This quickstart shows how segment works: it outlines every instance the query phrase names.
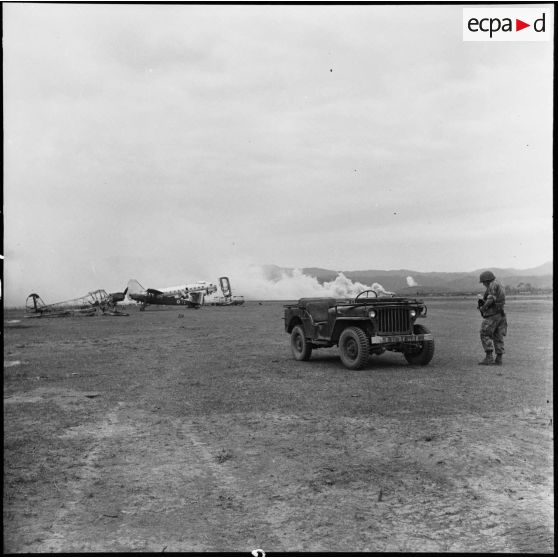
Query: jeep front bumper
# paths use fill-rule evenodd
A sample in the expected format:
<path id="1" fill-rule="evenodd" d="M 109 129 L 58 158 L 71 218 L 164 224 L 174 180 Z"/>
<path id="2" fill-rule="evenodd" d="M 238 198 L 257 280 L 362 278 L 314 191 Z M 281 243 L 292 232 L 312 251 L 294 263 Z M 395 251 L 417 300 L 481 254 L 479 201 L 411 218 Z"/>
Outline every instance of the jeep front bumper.
<path id="1" fill-rule="evenodd" d="M 371 344 L 375 345 L 379 344 L 400 343 L 413 343 L 427 341 L 433 341 L 433 335 L 429 333 L 427 334 L 397 335 L 385 336 L 371 336 Z"/>

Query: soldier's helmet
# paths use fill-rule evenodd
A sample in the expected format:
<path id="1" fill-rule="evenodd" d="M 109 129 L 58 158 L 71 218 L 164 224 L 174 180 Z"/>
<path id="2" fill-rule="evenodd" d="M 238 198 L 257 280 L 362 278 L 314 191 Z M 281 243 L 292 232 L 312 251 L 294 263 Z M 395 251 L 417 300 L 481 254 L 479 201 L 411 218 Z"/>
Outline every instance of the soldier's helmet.
<path id="1" fill-rule="evenodd" d="M 482 283 L 486 281 L 492 281 L 495 279 L 495 275 L 490 271 L 485 271 L 480 274 L 479 282 Z"/>

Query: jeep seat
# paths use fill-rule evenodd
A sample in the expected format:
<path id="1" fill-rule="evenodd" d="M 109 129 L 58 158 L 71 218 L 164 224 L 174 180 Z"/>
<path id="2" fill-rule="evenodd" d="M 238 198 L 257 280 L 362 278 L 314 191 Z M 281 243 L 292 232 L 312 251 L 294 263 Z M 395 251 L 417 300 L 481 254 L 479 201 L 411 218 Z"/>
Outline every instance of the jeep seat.
<path id="1" fill-rule="evenodd" d="M 314 323 L 327 322 L 328 320 L 328 310 L 338 304 L 335 298 L 303 298 L 298 301 L 298 306 L 304 309 L 308 312 Z"/>

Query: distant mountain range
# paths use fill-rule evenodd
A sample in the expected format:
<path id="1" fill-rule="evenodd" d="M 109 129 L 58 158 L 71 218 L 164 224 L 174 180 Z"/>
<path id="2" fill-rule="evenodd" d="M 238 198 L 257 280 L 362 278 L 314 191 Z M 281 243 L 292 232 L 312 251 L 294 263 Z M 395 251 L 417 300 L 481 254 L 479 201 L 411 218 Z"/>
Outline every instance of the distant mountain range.
<path id="1" fill-rule="evenodd" d="M 351 281 L 370 285 L 374 282 L 380 283 L 385 289 L 403 295 L 408 294 L 461 293 L 478 292 L 483 287 L 479 285 L 479 275 L 484 269 L 475 270 L 470 272 L 420 272 L 408 269 L 385 270 L 339 271 L 320 268 L 304 268 L 300 270 L 306 275 L 314 277 L 321 283 L 333 281 L 340 272 Z M 544 290 L 551 290 L 553 286 L 553 262 L 548 262 L 536 267 L 522 270 L 512 269 L 491 268 L 498 280 L 515 291 Z M 275 266 L 267 266 L 268 268 L 275 267 L 276 271 L 289 269 Z"/>

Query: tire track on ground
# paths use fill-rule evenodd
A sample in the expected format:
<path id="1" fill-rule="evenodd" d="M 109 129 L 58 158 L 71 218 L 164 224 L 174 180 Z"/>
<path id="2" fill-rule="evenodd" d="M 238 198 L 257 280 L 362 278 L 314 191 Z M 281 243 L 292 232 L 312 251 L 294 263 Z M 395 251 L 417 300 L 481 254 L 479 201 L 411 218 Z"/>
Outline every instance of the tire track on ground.
<path id="1" fill-rule="evenodd" d="M 80 457 L 81 464 L 79 468 L 80 473 L 75 480 L 71 480 L 62 488 L 66 495 L 60 508 L 56 513 L 50 529 L 50 535 L 42 541 L 38 548 L 32 552 L 45 553 L 56 553 L 67 552 L 77 541 L 72 540 L 71 531 L 75 524 L 81 524 L 82 517 L 90 515 L 85 504 L 84 500 L 94 481 L 100 477 L 101 471 L 95 466 L 103 454 L 105 449 L 104 441 L 114 438 L 118 429 L 122 429 L 118 414 L 123 404 L 121 402 L 99 423 L 90 423 L 69 429 L 59 437 L 64 438 L 91 438 L 90 444 L 85 454 Z M 79 546 L 83 540 L 83 535 L 78 529 L 77 533 L 80 540 Z"/>
<path id="2" fill-rule="evenodd" d="M 30 545 L 24 550 L 35 553 L 99 552 L 186 552 L 228 551 L 235 549 L 248 552 L 258 546 L 256 533 L 257 514 L 251 513 L 250 490 L 240 478 L 233 456 L 200 437 L 199 430 L 190 420 L 162 417 L 155 413 L 128 407 L 121 401 L 98 422 L 90 422 L 67 430 L 59 437 L 87 443 L 86 449 L 74 457 L 72 469 L 75 477 L 59 488 L 62 505 L 54 514 L 48 533 L 39 533 L 41 542 Z"/>

